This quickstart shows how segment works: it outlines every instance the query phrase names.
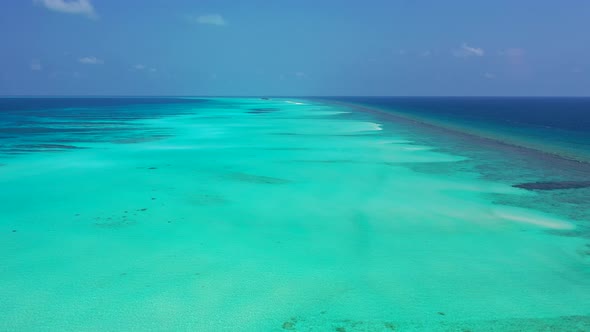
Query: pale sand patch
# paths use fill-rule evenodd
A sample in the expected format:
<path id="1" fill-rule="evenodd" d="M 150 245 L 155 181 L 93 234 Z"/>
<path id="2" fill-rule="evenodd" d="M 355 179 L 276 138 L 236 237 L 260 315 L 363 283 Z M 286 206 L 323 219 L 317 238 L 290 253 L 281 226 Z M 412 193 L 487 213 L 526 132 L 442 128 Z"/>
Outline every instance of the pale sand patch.
<path id="1" fill-rule="evenodd" d="M 539 212 L 513 207 L 498 207 L 493 210 L 494 215 L 505 220 L 529 224 L 551 229 L 562 230 L 570 230 L 576 228 L 573 224 L 564 220 L 545 214 Z"/>

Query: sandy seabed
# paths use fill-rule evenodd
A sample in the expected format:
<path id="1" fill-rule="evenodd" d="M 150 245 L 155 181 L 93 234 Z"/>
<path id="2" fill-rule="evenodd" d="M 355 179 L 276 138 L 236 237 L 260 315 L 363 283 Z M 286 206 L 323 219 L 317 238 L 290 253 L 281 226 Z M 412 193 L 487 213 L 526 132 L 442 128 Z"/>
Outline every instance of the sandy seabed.
<path id="1" fill-rule="evenodd" d="M 410 129 L 383 124 L 371 116 L 343 106 L 305 100 L 217 99 L 196 106 L 188 104 L 182 114 L 135 119 L 129 137 L 103 137 L 97 142 L 72 143 L 77 149 L 23 153 L 0 161 L 0 330 L 7 331 L 184 331 L 586 331 L 590 329 L 590 239 L 573 235 L 581 223 L 545 209 L 501 204 L 496 197 L 527 198 L 536 194 L 500 181 L 491 181 L 469 167 L 451 167 L 471 162 L 460 150 L 451 153 L 417 142 Z"/>

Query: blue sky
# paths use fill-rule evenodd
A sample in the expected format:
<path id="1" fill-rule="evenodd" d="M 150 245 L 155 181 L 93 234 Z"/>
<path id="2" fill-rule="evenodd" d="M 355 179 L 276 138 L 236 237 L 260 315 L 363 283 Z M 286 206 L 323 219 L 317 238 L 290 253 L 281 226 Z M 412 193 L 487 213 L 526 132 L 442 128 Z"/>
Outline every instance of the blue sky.
<path id="1" fill-rule="evenodd" d="M 590 95 L 590 1 L 584 0 L 447 0 L 217 0 L 2 0 L 0 6 L 0 95 L 350 95 Z"/>

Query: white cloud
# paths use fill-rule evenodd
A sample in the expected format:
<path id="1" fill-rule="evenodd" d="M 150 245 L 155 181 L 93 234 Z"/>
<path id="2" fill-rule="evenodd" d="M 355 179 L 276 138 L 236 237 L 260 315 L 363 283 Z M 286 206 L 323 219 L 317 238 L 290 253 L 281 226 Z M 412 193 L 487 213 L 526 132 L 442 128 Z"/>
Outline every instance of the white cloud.
<path id="1" fill-rule="evenodd" d="M 208 14 L 206 15 L 202 15 L 197 17 L 193 19 L 196 23 L 203 24 L 222 26 L 227 25 L 226 21 L 221 15 L 217 14 Z"/>
<path id="2" fill-rule="evenodd" d="M 84 64 L 95 65 L 104 64 L 104 61 L 93 56 L 88 56 L 90 57 L 83 57 L 78 60 L 80 63 Z"/>
<path id="3" fill-rule="evenodd" d="M 38 60 L 32 60 L 30 64 L 30 69 L 33 71 L 38 71 L 42 70 L 42 66 L 40 61 Z"/>
<path id="4" fill-rule="evenodd" d="M 132 66 L 132 69 L 136 71 L 140 71 L 144 72 L 155 73 L 159 71 L 156 68 L 147 66 L 142 64 L 136 64 Z"/>
<path id="5" fill-rule="evenodd" d="M 90 0 L 68 0 L 70 1 L 62 0 L 33 0 L 37 3 L 40 3 L 47 8 L 51 10 L 63 13 L 85 15 L 90 18 L 98 18 L 93 5 Z"/>
<path id="6" fill-rule="evenodd" d="M 453 55 L 459 57 L 467 57 L 476 56 L 480 57 L 485 55 L 485 51 L 481 48 L 472 47 L 468 45 L 465 43 L 463 43 L 460 49 L 456 49 L 453 51 Z"/>

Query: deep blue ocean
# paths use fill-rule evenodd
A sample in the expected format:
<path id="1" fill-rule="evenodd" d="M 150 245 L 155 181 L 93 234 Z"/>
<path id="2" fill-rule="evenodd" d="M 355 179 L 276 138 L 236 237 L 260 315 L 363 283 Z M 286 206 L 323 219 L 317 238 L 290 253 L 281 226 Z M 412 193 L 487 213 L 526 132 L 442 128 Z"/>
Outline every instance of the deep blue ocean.
<path id="1" fill-rule="evenodd" d="M 501 141 L 507 143 L 532 148 L 571 159 L 590 162 L 590 98 L 565 98 L 484 97 L 340 97 L 335 99 L 377 108 L 381 110 L 407 116 L 420 121 Z"/>

